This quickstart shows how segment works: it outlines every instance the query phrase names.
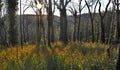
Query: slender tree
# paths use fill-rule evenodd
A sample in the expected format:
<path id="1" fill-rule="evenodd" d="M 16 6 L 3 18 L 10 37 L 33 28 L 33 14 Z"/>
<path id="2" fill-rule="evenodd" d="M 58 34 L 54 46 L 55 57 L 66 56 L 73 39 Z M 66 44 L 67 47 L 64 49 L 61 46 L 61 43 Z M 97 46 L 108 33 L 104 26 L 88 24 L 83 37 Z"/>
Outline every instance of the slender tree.
<path id="1" fill-rule="evenodd" d="M 112 0 L 109 0 L 105 8 L 105 12 L 103 12 L 105 13 L 101 12 L 101 4 L 100 0 L 98 0 L 99 2 L 99 13 L 100 17 L 101 29 L 101 42 L 104 43 L 105 43 L 105 32 L 104 19 L 107 12 L 108 7 L 111 1 Z"/>
<path id="2" fill-rule="evenodd" d="M 47 14 L 48 26 L 48 46 L 51 46 L 51 41 L 53 44 L 54 40 L 54 33 L 53 20 L 53 16 L 54 10 L 52 6 L 53 5 L 52 1 L 54 0 L 47 0 L 49 1 L 45 0 L 45 7 L 47 11 L 48 16 Z"/>
<path id="3" fill-rule="evenodd" d="M 79 40 L 81 40 L 80 37 L 80 29 L 81 17 L 81 13 L 84 8 L 86 5 L 86 3 L 83 7 L 82 5 L 82 1 L 84 0 L 78 0 L 79 2 L 79 21 L 77 29 L 77 40 L 81 41 Z"/>
<path id="4" fill-rule="evenodd" d="M 22 47 L 23 45 L 23 37 L 22 30 L 23 32 L 22 25 L 22 20 L 21 13 L 22 15 L 21 4 L 21 0 L 20 1 L 20 42 Z"/>
<path id="5" fill-rule="evenodd" d="M 120 20 L 119 22 L 120 18 L 120 8 L 119 10 L 120 5 L 120 1 L 118 0 L 114 0 L 114 1 L 116 8 L 116 19 L 117 23 L 116 21 L 117 25 L 117 38 L 119 44 L 120 42 Z M 119 51 L 118 55 L 119 53 L 117 63 L 116 70 L 120 70 L 120 44 L 119 47 Z"/>
<path id="6" fill-rule="evenodd" d="M 78 11 L 77 13 L 77 7 L 74 5 L 78 5 L 76 3 L 72 3 L 72 4 L 69 8 L 69 10 L 73 16 L 74 18 L 74 26 L 73 30 L 74 28 L 73 35 L 73 41 L 76 41 L 77 39 L 77 15 Z"/>
<path id="7" fill-rule="evenodd" d="M 94 29 L 94 16 L 98 2 L 99 1 L 95 2 L 97 1 L 95 0 L 93 0 L 89 2 L 89 3 L 85 0 L 85 2 L 87 6 L 90 16 L 91 24 L 92 37 L 92 42 L 96 41 L 95 40 Z M 94 15 L 92 12 L 92 7 L 94 4 L 95 4 L 94 10 Z M 94 3 L 96 2 L 97 3 L 96 4 Z M 89 4 L 92 3 L 92 5 Z M 91 8 L 90 9 L 90 7 L 91 7 Z"/>

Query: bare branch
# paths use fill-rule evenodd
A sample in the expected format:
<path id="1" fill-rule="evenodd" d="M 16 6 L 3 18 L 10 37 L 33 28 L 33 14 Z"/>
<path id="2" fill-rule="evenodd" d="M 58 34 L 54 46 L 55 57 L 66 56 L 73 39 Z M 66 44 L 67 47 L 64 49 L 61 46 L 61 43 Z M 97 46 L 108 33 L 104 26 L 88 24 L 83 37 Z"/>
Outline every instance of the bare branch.
<path id="1" fill-rule="evenodd" d="M 66 0 L 65 7 L 67 6 L 70 1 L 71 3 L 71 0 Z"/>
<path id="2" fill-rule="evenodd" d="M 88 4 L 86 0 L 85 1 L 85 2 L 87 6 L 88 10 L 90 14 L 91 15 L 92 15 L 89 4 Z"/>
<path id="3" fill-rule="evenodd" d="M 111 1 L 112 0 L 109 0 L 109 1 L 106 6 L 104 15 L 102 16 L 105 16 L 107 12 L 108 7 Z"/>
<path id="4" fill-rule="evenodd" d="M 81 11 L 85 8 L 86 4 L 81 8 Z"/>
<path id="5" fill-rule="evenodd" d="M 55 4 L 60 11 L 61 9 L 61 8 L 59 4 L 56 2 L 59 0 L 56 1 L 54 0 L 54 6 Z"/>
<path id="6" fill-rule="evenodd" d="M 99 0 L 99 12 L 100 16 L 104 17 L 106 15 L 108 7 L 111 1 L 112 0 L 109 0 L 109 1 L 106 6 L 105 11 L 102 16 L 101 9 L 101 2 Z"/>
<path id="7" fill-rule="evenodd" d="M 99 0 L 97 0 L 97 1 L 94 8 L 94 13 L 95 15 L 97 5 L 99 2 Z"/>
<path id="8" fill-rule="evenodd" d="M 101 9 L 101 2 L 98 0 L 99 2 L 99 15 L 102 16 Z"/>

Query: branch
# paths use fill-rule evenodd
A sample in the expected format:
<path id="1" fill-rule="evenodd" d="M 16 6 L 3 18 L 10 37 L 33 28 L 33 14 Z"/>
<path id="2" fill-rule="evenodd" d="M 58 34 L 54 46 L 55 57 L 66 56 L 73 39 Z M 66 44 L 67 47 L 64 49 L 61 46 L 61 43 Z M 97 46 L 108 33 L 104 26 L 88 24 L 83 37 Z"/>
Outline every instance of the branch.
<path id="1" fill-rule="evenodd" d="M 106 7 L 105 10 L 105 14 L 104 12 L 103 17 L 106 15 L 108 7 L 111 1 L 112 0 L 108 0 L 110 1 L 108 2 Z"/>
<path id="2" fill-rule="evenodd" d="M 57 1 L 59 0 L 56 1 L 54 0 L 54 6 L 55 4 L 60 11 L 61 9 L 61 8 L 59 4 L 57 4 Z"/>
<path id="3" fill-rule="evenodd" d="M 99 2 L 99 0 L 97 0 L 97 1 L 94 8 L 94 15 L 96 10 L 97 5 Z"/>
<path id="4" fill-rule="evenodd" d="M 91 16 L 92 14 L 90 8 L 86 0 L 85 1 L 85 2 L 87 6 L 88 10 Z"/>
<path id="5" fill-rule="evenodd" d="M 74 15 L 75 12 L 73 11 L 76 10 L 71 7 L 68 8 L 70 9 L 66 9 L 70 12 L 72 12 L 70 13 Z"/>
<path id="6" fill-rule="evenodd" d="M 55 4 L 53 8 L 53 14 L 55 11 Z"/>
<path id="7" fill-rule="evenodd" d="M 67 6 L 70 1 L 71 3 L 71 0 L 66 0 L 65 6 L 63 7 L 66 7 Z"/>
<path id="8" fill-rule="evenodd" d="M 34 0 L 34 3 L 37 4 L 37 2 L 38 1 Z"/>
<path id="9" fill-rule="evenodd" d="M 99 2 L 99 15 L 102 16 L 101 9 L 101 2 L 98 0 Z"/>
<path id="10" fill-rule="evenodd" d="M 45 0 L 45 1 L 44 8 L 45 6 L 47 13 L 49 8 L 47 1 L 48 0 Z"/>
<path id="11" fill-rule="evenodd" d="M 81 8 L 81 11 L 85 8 L 86 4 Z"/>
<path id="12" fill-rule="evenodd" d="M 31 5 L 31 7 L 36 14 L 37 14 L 37 12 Z"/>
<path id="13" fill-rule="evenodd" d="M 80 12 L 85 8 L 86 4 L 81 8 L 81 6 L 82 0 L 79 0 L 79 12 Z"/>

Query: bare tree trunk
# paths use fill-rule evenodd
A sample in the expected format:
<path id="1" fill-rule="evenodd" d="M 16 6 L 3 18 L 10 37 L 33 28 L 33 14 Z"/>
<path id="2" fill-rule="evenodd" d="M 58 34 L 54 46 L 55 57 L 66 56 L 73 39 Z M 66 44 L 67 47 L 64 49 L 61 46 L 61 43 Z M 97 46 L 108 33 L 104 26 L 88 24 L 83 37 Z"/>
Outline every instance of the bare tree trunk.
<path id="1" fill-rule="evenodd" d="M 36 42 L 37 40 L 36 44 L 38 48 L 40 45 L 40 28 L 39 19 L 39 15 L 37 13 L 37 17 L 35 18 L 37 18 L 36 31 L 36 36 L 37 37 L 36 40 L 37 38 Z"/>
<path id="2" fill-rule="evenodd" d="M 51 42 L 54 42 L 54 32 L 53 19 L 52 7 L 52 3 L 51 0 L 49 0 L 49 4 L 48 13 L 48 46 L 51 46 Z"/>
<path id="3" fill-rule="evenodd" d="M 112 0 L 109 0 L 109 1 L 106 6 L 105 11 L 103 14 L 101 11 L 101 2 L 99 0 L 99 11 L 100 19 L 101 21 L 100 20 L 101 24 L 101 42 L 104 43 L 105 43 L 105 29 L 104 22 L 104 18 L 107 12 L 108 7 L 111 1 Z"/>
<path id="4" fill-rule="evenodd" d="M 73 37 L 73 41 L 76 41 L 77 37 L 76 39 L 77 35 L 77 28 L 76 30 L 77 26 L 77 14 L 74 15 L 74 21 L 75 19 L 74 24 L 74 28 Z"/>
<path id="5" fill-rule="evenodd" d="M 117 8 L 116 13 L 117 25 L 117 37 L 119 44 L 120 42 L 120 21 L 119 23 L 120 16 L 119 18 L 120 14 L 119 16 L 120 12 L 119 7 L 119 0 L 117 0 L 116 4 Z M 120 70 L 120 44 L 119 46 L 119 53 L 117 63 L 116 70 Z"/>
<path id="6" fill-rule="evenodd" d="M 23 45 L 23 40 L 22 29 L 23 31 L 22 26 L 22 20 L 21 13 L 22 15 L 21 6 L 21 0 L 20 1 L 20 38 L 21 48 Z"/>
<path id="7" fill-rule="evenodd" d="M 105 43 L 105 29 L 104 28 L 103 17 L 101 17 L 101 39 L 102 43 Z"/>
<path id="8" fill-rule="evenodd" d="M 67 36 L 68 38 L 67 31 L 67 19 L 66 8 L 69 2 L 71 2 L 71 0 L 59 0 L 59 4 L 54 0 L 54 4 L 56 5 L 60 12 L 60 40 L 64 42 L 63 43 L 67 44 L 68 40 L 68 39 Z"/>
<path id="9" fill-rule="evenodd" d="M 78 28 L 77 32 L 78 30 L 77 34 L 77 38 L 79 42 L 80 40 L 80 29 L 81 17 L 81 13 L 80 11 L 79 18 Z"/>
<path id="10" fill-rule="evenodd" d="M 68 41 L 68 40 L 67 36 L 68 38 L 67 33 L 67 20 L 66 9 L 64 7 L 62 10 L 61 8 L 60 15 L 60 40 L 64 42 L 66 45 Z"/>

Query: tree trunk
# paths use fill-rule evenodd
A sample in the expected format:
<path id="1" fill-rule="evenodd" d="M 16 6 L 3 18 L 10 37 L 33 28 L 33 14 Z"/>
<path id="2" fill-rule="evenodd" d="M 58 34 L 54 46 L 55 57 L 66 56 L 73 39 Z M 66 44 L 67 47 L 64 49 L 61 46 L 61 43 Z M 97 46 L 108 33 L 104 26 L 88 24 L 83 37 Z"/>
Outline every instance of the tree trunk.
<path id="1" fill-rule="evenodd" d="M 9 24 L 8 34 L 9 34 L 8 38 L 9 42 L 9 45 L 15 46 L 18 42 L 18 33 L 16 21 L 16 10 L 17 4 L 17 0 L 8 0 L 8 12 L 9 22 L 8 26 Z"/>
<path id="2" fill-rule="evenodd" d="M 78 29 L 77 32 L 78 30 L 77 34 L 77 38 L 79 42 L 80 40 L 80 28 L 81 16 L 81 11 L 79 17 Z"/>
<path id="3" fill-rule="evenodd" d="M 117 0 L 117 8 L 116 12 L 117 24 L 117 39 L 120 44 L 120 22 L 119 21 L 120 18 L 119 15 L 120 17 L 119 13 L 120 15 L 119 11 L 120 13 L 119 6 L 119 0 Z M 117 63 L 116 70 L 120 70 L 120 45 L 119 46 L 119 53 Z"/>
<path id="4" fill-rule="evenodd" d="M 120 46 L 118 46 L 119 48 L 119 53 L 117 63 L 116 70 L 120 70 Z"/>
<path id="5" fill-rule="evenodd" d="M 36 38 L 37 36 L 36 41 L 36 46 L 39 47 L 40 45 L 40 28 L 39 19 L 39 15 L 37 14 L 36 20 L 37 18 L 36 30 Z"/>
<path id="6" fill-rule="evenodd" d="M 96 41 L 95 40 L 94 37 L 95 39 L 94 34 L 94 29 L 93 18 L 92 14 L 90 15 L 91 19 L 90 17 L 91 21 L 91 23 L 92 27 L 91 25 L 92 35 L 92 42 Z"/>
<path id="7" fill-rule="evenodd" d="M 105 32 L 103 20 L 103 17 L 101 17 L 101 42 L 104 43 L 105 43 Z"/>
<path id="8" fill-rule="evenodd" d="M 60 10 L 60 41 L 61 41 L 66 44 L 67 44 L 68 40 L 67 35 L 67 22 L 66 9 L 64 8 Z"/>
<path id="9" fill-rule="evenodd" d="M 77 37 L 76 33 L 77 33 L 76 29 L 77 25 L 77 17 L 76 16 L 78 15 L 74 15 L 74 21 L 75 19 L 74 24 L 74 28 L 73 37 L 73 41 L 76 41 L 76 37 Z"/>
<path id="10" fill-rule="evenodd" d="M 54 32 L 53 19 L 52 7 L 52 3 L 51 0 L 49 0 L 49 4 L 48 13 L 48 46 L 51 46 L 51 44 L 49 43 L 54 42 Z"/>

